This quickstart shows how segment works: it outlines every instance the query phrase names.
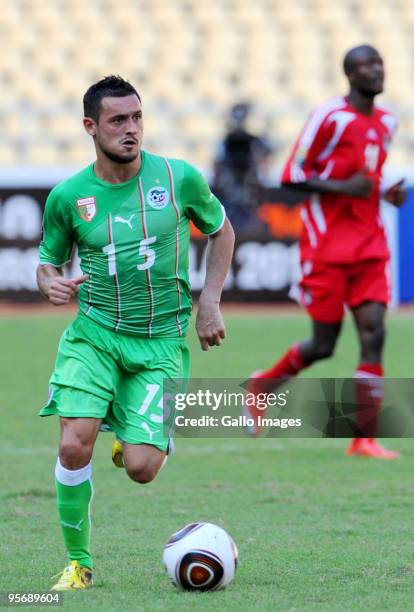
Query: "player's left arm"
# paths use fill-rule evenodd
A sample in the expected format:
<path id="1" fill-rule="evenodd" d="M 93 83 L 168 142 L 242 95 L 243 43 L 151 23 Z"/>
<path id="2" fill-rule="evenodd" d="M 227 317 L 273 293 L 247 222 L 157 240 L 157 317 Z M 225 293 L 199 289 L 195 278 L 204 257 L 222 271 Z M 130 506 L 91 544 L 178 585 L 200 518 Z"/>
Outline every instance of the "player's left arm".
<path id="1" fill-rule="evenodd" d="M 186 216 L 190 219 L 198 229 L 209 237 L 207 255 L 205 284 L 199 299 L 196 323 L 196 329 L 202 350 L 209 350 L 210 346 L 216 346 L 220 345 L 225 336 L 225 328 L 220 309 L 220 299 L 225 280 L 229 270 L 234 246 L 234 231 L 226 216 L 224 208 L 218 199 L 211 191 L 207 182 L 198 170 L 184 162 L 184 174 L 181 189 L 181 198 Z"/>
<path id="2" fill-rule="evenodd" d="M 220 301 L 222 291 L 232 258 L 235 237 L 233 229 L 227 217 L 222 227 L 218 232 L 209 237 L 206 267 L 206 277 L 204 287 L 199 298 L 196 322 L 196 329 L 202 350 L 207 351 L 212 346 L 219 346 L 226 335 L 225 325 L 220 310 Z"/>

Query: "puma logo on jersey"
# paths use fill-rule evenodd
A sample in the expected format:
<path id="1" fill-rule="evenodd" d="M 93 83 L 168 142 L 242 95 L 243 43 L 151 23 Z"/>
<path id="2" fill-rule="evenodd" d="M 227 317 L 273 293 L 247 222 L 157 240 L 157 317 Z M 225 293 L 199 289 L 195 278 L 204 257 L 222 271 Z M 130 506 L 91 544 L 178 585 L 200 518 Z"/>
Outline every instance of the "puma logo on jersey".
<path id="1" fill-rule="evenodd" d="M 127 224 L 128 226 L 131 230 L 133 229 L 132 226 L 131 222 L 133 218 L 135 215 L 135 213 L 134 213 L 127 219 L 122 218 L 124 217 L 119 216 L 115 216 L 114 221 L 117 222 Z"/>

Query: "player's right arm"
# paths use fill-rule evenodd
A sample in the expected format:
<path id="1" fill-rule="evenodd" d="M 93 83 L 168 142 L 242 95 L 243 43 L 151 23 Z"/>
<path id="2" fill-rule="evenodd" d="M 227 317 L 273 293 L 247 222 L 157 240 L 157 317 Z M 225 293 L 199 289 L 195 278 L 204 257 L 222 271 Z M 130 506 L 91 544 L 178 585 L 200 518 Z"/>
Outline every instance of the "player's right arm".
<path id="1" fill-rule="evenodd" d="M 63 265 L 70 260 L 73 242 L 70 226 L 70 216 L 64 202 L 58 195 L 59 190 L 55 188 L 49 195 L 46 202 L 43 220 L 43 235 L 39 250 L 40 263 L 37 270 L 37 281 L 40 292 L 53 304 L 58 306 L 68 303 L 72 296 L 76 294 L 81 283 L 87 279 L 87 274 L 75 279 L 66 279 L 63 275 Z"/>
<path id="2" fill-rule="evenodd" d="M 362 172 L 358 171 L 347 179 L 329 178 L 329 171 L 318 174 L 316 167 L 318 156 L 328 148 L 335 139 L 335 122 L 326 121 L 332 106 L 327 105 L 325 113 L 323 109 L 318 109 L 311 117 L 303 129 L 296 143 L 283 171 L 281 181 L 283 186 L 302 192 L 328 194 L 343 194 L 363 198 L 368 198 L 373 188 L 373 182 Z"/>
<path id="3" fill-rule="evenodd" d="M 83 275 L 74 279 L 63 278 L 63 268 L 57 268 L 49 264 L 40 264 L 37 269 L 37 281 L 40 292 L 51 303 L 57 306 L 67 304 L 73 296 L 77 294 L 79 287 L 88 277 L 88 275 Z"/>

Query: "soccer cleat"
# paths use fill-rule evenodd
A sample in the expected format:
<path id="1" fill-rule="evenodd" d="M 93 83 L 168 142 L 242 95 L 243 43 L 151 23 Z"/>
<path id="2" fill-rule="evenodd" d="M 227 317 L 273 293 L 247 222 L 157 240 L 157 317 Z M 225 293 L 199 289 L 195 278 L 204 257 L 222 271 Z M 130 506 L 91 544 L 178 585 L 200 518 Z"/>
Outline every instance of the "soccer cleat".
<path id="1" fill-rule="evenodd" d="M 353 455 L 370 456 L 371 449 L 370 440 L 367 438 L 355 438 L 351 440 L 351 441 L 346 451 L 346 455 L 351 456 Z"/>
<path id="2" fill-rule="evenodd" d="M 262 428 L 259 422 L 259 416 L 264 417 L 267 409 L 258 409 L 255 401 L 253 405 L 249 403 L 249 405 L 245 404 L 243 408 L 243 414 L 246 418 L 246 423 L 244 427 L 246 434 L 252 437 L 259 437 Z M 251 374 L 247 389 L 247 394 L 255 396 L 258 394 L 263 392 L 260 382 L 261 371 L 257 370 Z M 254 423 L 247 423 L 248 420 Z"/>
<path id="3" fill-rule="evenodd" d="M 59 576 L 59 580 L 55 585 L 51 587 L 51 591 L 65 591 L 89 588 L 93 585 L 92 574 L 91 569 L 84 567 L 80 567 L 79 562 L 74 560 L 60 573 L 53 577 Z"/>
<path id="4" fill-rule="evenodd" d="M 357 455 L 367 457 L 382 459 L 393 460 L 400 457 L 400 453 L 388 450 L 382 446 L 373 438 L 356 438 L 351 441 L 346 452 L 347 456 Z"/>
<path id="5" fill-rule="evenodd" d="M 123 453 L 123 447 L 121 442 L 119 439 L 115 439 L 112 445 L 112 461 L 116 467 L 120 468 L 124 468 Z"/>
<path id="6" fill-rule="evenodd" d="M 391 451 L 387 449 L 378 443 L 375 438 L 370 438 L 372 452 L 371 456 L 382 459 L 388 459 L 392 460 L 400 457 L 400 453 L 396 451 Z"/>

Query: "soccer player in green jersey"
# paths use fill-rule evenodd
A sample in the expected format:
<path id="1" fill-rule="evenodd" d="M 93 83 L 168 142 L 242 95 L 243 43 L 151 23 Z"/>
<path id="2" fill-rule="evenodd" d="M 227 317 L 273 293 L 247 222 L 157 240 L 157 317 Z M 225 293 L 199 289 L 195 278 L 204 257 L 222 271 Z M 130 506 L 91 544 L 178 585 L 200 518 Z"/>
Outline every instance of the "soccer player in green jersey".
<path id="1" fill-rule="evenodd" d="M 190 220 L 209 238 L 206 279 L 199 301 L 196 327 L 202 350 L 220 345 L 225 335 L 225 328 L 219 308 L 221 293 L 233 251 L 234 233 L 222 207 L 199 172 L 185 161 L 160 157 L 142 150 L 143 116 L 140 96 L 132 85 L 119 77 L 110 76 L 91 86 L 84 96 L 84 127 L 95 143 L 96 161 L 52 190 L 46 202 L 37 278 L 40 291 L 54 306 L 64 305 L 79 291 L 79 314 L 60 339 L 54 373 L 51 377 L 49 403 L 40 411 L 42 416 L 56 414 L 60 416 L 61 436 L 55 473 L 58 511 L 70 562 L 52 589 L 66 590 L 91 586 L 93 565 L 89 547 L 92 456 L 95 441 L 103 421 L 117 436 L 113 457 L 117 465 L 124 465 L 129 478 L 141 484 L 154 480 L 168 453 L 169 440 L 163 430 L 162 391 L 164 378 L 187 378 L 189 366 L 188 350 L 185 339 L 191 310 L 191 297 L 188 271 Z M 63 266 L 70 258 L 74 243 L 78 249 L 83 275 L 70 280 L 63 276 Z"/>

